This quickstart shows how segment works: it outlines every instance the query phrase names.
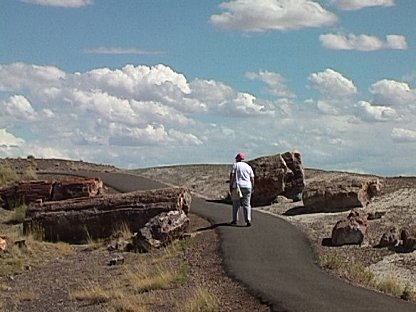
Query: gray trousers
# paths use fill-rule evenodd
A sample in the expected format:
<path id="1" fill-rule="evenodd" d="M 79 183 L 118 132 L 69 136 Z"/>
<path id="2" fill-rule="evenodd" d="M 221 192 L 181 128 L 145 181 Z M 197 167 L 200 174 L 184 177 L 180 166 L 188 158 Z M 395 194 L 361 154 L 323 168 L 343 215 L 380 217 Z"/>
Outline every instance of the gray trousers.
<path id="1" fill-rule="evenodd" d="M 243 195 L 243 197 L 239 200 L 233 200 L 233 205 L 232 220 L 237 222 L 238 218 L 238 213 L 241 206 L 243 207 L 243 210 L 245 222 L 251 222 L 251 193 L 252 189 L 250 188 L 240 188 Z"/>

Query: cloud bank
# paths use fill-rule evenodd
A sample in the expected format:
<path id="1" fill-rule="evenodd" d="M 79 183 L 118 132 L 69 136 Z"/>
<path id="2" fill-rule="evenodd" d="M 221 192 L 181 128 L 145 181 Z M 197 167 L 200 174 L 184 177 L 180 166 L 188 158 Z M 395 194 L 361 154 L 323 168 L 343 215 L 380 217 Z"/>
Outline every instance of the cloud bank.
<path id="1" fill-rule="evenodd" d="M 230 162 L 236 151 L 244 150 L 249 158 L 291 150 L 299 150 L 304 156 L 306 164 L 322 168 L 358 169 L 371 172 L 386 172 L 385 163 L 396 151 L 395 144 L 400 144 L 402 150 L 412 153 L 415 149 L 416 93 L 406 82 L 383 79 L 368 86 L 368 96 L 364 98 L 352 79 L 334 69 L 328 68 L 305 77 L 305 83 L 312 93 L 309 99 L 301 99 L 290 90 L 289 83 L 281 73 L 266 71 L 248 72 L 246 78 L 264 83 L 266 93 L 272 98 L 262 99 L 252 94 L 236 90 L 220 81 L 197 79 L 189 81 L 186 76 L 165 65 L 127 65 L 119 69 L 99 68 L 84 72 L 69 73 L 53 66 L 43 66 L 21 63 L 13 63 L 0 66 L 0 157 L 33 155 L 37 157 L 56 157 L 110 163 L 122 167 L 139 167 L 181 163 L 213 163 Z M 372 154 L 377 160 L 371 161 L 371 168 L 360 162 L 360 155 Z M 403 166 L 401 173 L 408 171 L 409 167 Z"/>

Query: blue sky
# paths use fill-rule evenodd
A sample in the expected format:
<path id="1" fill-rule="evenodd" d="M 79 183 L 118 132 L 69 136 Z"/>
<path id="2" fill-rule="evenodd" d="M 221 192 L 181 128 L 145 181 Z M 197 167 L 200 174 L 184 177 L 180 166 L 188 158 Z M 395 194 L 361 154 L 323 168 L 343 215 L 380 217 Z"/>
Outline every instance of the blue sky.
<path id="1" fill-rule="evenodd" d="M 416 175 L 416 82 L 415 23 L 416 2 L 412 0 L 236 0 L 229 1 L 113 0 L 1 0 L 0 8 L 0 157 L 54 157 L 113 164 L 125 168 L 133 168 L 173 164 L 230 163 L 237 152 L 244 151 L 249 158 L 296 150 L 302 154 L 305 167 L 354 171 L 387 175 Z"/>

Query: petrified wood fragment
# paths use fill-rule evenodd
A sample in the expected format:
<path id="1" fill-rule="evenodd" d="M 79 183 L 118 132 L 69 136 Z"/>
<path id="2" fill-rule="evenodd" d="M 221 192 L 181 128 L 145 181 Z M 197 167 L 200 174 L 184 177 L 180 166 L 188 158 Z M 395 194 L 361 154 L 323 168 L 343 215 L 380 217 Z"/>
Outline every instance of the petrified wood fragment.
<path id="1" fill-rule="evenodd" d="M 183 211 L 188 214 L 191 203 L 191 195 L 189 190 L 185 188 L 167 188 L 148 191 L 140 191 L 118 194 L 111 194 L 88 198 L 84 198 L 38 203 L 32 203 L 27 210 L 27 218 L 23 224 L 25 233 L 39 228 L 43 231 L 44 239 L 55 241 L 59 240 L 77 243 L 84 242 L 90 238 L 103 238 L 110 237 L 115 231 L 123 226 L 127 226 L 132 232 L 137 232 L 152 218 L 161 213 L 176 210 Z"/>

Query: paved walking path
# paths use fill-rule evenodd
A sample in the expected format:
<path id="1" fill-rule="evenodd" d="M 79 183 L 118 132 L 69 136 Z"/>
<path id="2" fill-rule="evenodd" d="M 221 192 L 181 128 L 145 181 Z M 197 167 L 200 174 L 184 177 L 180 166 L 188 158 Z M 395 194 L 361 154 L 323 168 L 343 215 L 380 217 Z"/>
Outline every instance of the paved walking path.
<path id="1" fill-rule="evenodd" d="M 221 250 L 226 270 L 232 277 L 239 281 L 271 307 L 273 311 L 335 312 L 339 311 L 370 312 L 416 312 L 416 305 L 405 301 L 362 288 L 355 287 L 328 275 L 316 265 L 312 249 L 305 235 L 294 226 L 282 219 L 272 215 L 253 211 L 253 227 L 237 226 L 227 226 L 231 216 L 231 205 L 220 204 L 208 202 L 194 196 L 192 204 L 191 212 L 209 219 L 221 237 Z M 163 187 L 162 184 L 138 176 L 115 173 L 104 173 L 99 175 L 103 180 L 105 184 L 124 192 L 142 189 L 142 190 Z M 84 172 L 83 175 L 97 176 L 97 173 L 90 173 Z"/>

